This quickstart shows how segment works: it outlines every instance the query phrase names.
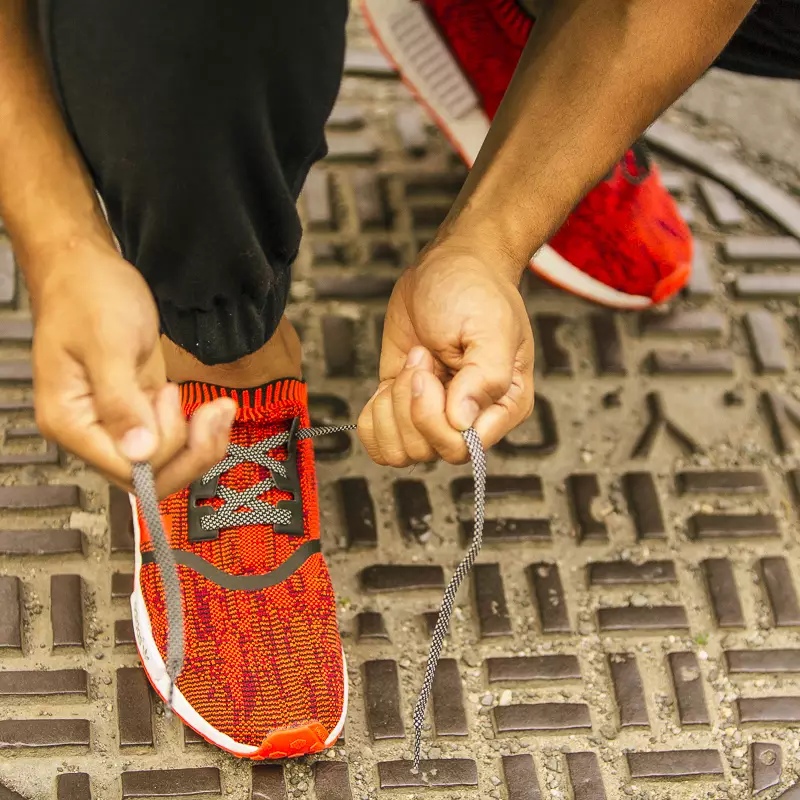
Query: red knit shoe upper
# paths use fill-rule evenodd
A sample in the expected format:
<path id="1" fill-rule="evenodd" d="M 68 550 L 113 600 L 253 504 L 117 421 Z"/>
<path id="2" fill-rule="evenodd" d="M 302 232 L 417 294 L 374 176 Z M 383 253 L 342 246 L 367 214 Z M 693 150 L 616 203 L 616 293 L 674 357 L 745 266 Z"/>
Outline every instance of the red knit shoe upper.
<path id="1" fill-rule="evenodd" d="M 186 648 L 184 667 L 176 686 L 189 703 L 213 728 L 241 744 L 259 747 L 273 734 L 261 755 L 277 757 L 322 749 L 320 744 L 339 723 L 344 705 L 343 660 L 336 616 L 335 599 L 326 564 L 318 548 L 305 546 L 311 553 L 293 573 L 272 587 L 251 590 L 225 588 L 185 565 L 178 566 L 183 593 Z M 319 539 L 319 516 L 312 444 L 309 440 L 296 442 L 297 469 L 301 489 L 303 518 L 300 536 L 275 532 L 273 525 L 250 524 L 222 529 L 209 541 L 190 541 L 188 519 L 189 488 L 166 498 L 160 508 L 172 548 L 188 551 L 230 576 L 265 576 L 282 565 L 305 544 Z M 228 390 L 202 384 L 185 384 L 180 388 L 187 417 L 203 403 L 226 394 L 240 405 L 230 442 L 249 447 L 287 430 L 296 417 L 301 428 L 309 425 L 305 383 L 284 379 L 257 390 Z M 139 577 L 157 648 L 164 658 L 166 643 L 166 615 L 159 574 L 154 563 L 144 563 Z M 245 461 L 219 476 L 219 485 L 242 491 L 270 477 L 266 467 Z M 314 742 L 298 742 L 297 753 L 291 752 L 292 741 L 282 742 L 278 750 L 273 746 L 282 731 L 306 727 L 319 732 Z M 292 499 L 292 494 L 273 487 L 259 497 L 270 504 Z M 269 454 L 277 461 L 286 461 L 288 449 L 281 445 Z M 222 498 L 198 500 L 197 505 L 223 506 Z M 153 547 L 143 534 L 141 549 L 144 554 Z"/>
<path id="2" fill-rule="evenodd" d="M 548 244 L 571 265 L 619 292 L 651 298 L 657 303 L 677 291 L 688 279 L 692 254 L 691 235 L 674 202 L 662 184 L 654 165 L 636 181 L 628 173 L 636 170 L 634 151 L 629 151 L 610 176 L 588 194 Z M 424 0 L 430 15 L 465 74 L 481 98 L 486 115 L 493 119 L 511 79 L 534 22 L 516 0 Z"/>
<path id="3" fill-rule="evenodd" d="M 629 150 L 622 163 L 616 166 L 611 176 L 588 193 L 549 242 L 550 246 L 569 262 L 606 285 L 630 295 L 649 297 L 655 302 L 663 301 L 680 289 L 689 277 L 692 254 L 691 233 L 661 181 L 657 166 L 652 163 L 640 182 L 632 182 L 624 165 L 633 156 Z"/>
<path id="4" fill-rule="evenodd" d="M 507 33 L 503 23 L 505 19 L 500 7 L 508 3 L 491 3 L 487 0 L 424 0 L 432 18 L 473 86 L 481 98 L 483 106 L 489 117 L 493 118 L 512 77 L 532 24 L 516 35 L 522 39 L 515 44 Z"/>

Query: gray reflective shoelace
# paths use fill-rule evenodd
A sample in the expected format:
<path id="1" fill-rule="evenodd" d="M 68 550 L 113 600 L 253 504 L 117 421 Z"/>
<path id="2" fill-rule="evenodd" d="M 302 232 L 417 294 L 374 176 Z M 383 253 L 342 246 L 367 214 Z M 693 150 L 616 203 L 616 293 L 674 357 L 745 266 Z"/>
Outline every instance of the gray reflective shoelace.
<path id="1" fill-rule="evenodd" d="M 464 579 L 469 573 L 482 547 L 485 510 L 486 456 L 480 438 L 473 428 L 463 432 L 473 468 L 475 509 L 473 537 L 470 546 L 446 587 L 432 637 L 423 683 L 413 712 L 414 736 L 414 770 L 420 769 L 422 730 L 440 656 L 448 631 L 457 593 Z M 161 520 L 152 467 L 147 463 L 135 463 L 133 467 L 133 484 L 152 540 L 155 560 L 163 582 L 168 623 L 166 670 L 169 680 L 167 705 L 170 710 L 173 705 L 175 685 L 183 667 L 184 655 L 184 631 L 181 586 L 174 557 Z M 256 524 L 288 524 L 291 511 L 270 505 L 259 499 L 260 495 L 277 485 L 269 478 L 242 492 L 219 485 L 217 494 L 224 502 L 213 514 L 203 518 L 203 527 L 220 528 Z M 285 463 L 270 456 L 270 452 L 289 443 L 288 430 L 249 447 L 231 444 L 226 457 L 207 472 L 201 480 L 206 483 L 241 463 L 255 463 L 265 467 L 272 474 L 277 473 L 286 478 Z M 296 432 L 296 439 L 302 440 L 356 429 L 355 424 L 301 429 Z M 250 511 L 238 511 L 244 506 Z"/>

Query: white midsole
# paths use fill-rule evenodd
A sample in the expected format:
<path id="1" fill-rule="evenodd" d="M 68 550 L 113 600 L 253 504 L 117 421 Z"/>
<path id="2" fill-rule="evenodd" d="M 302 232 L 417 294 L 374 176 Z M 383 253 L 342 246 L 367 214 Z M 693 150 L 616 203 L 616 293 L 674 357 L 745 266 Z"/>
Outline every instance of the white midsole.
<path id="1" fill-rule="evenodd" d="M 574 266 L 551 247 L 543 246 L 534 256 L 531 263 L 535 271 L 574 293 L 602 304 L 621 309 L 638 310 L 650 307 L 654 303 L 650 297 L 629 294 L 621 292 L 601 282 Z"/>
<path id="2" fill-rule="evenodd" d="M 457 118 L 440 102 L 414 65 L 403 57 L 403 52 L 389 22 L 397 15 L 409 11 L 418 16 L 417 24 L 427 24 L 439 39 L 440 35 L 419 5 L 411 0 L 362 0 L 362 7 L 369 22 L 393 62 L 402 68 L 403 78 L 433 116 L 435 121 L 461 155 L 468 167 L 473 167 L 490 127 L 490 120 L 482 109 L 477 108 Z M 590 276 L 569 262 L 548 245 L 544 245 L 533 257 L 531 264 L 534 271 L 561 287 L 594 301 L 613 307 L 634 310 L 649 307 L 654 303 L 650 297 L 627 294 L 613 288 Z M 447 66 L 460 71 L 454 59 Z"/>
<path id="3" fill-rule="evenodd" d="M 141 562 L 140 539 L 140 530 L 135 498 L 129 494 L 132 509 L 135 553 L 134 587 L 131 597 L 131 604 L 134 634 L 143 665 L 148 676 L 162 698 L 167 697 L 169 692 L 169 678 L 166 671 L 166 667 L 155 642 L 149 617 L 141 590 L 140 579 Z M 249 745 L 242 744 L 216 729 L 197 712 L 176 686 L 173 691 L 173 711 L 188 725 L 207 740 L 230 752 L 242 757 L 253 756 L 259 748 Z M 342 714 L 338 723 L 325 741 L 325 747 L 331 746 L 338 738 L 344 727 L 348 705 L 349 694 L 347 665 L 343 651 L 342 655 L 343 663 L 344 697 Z"/>

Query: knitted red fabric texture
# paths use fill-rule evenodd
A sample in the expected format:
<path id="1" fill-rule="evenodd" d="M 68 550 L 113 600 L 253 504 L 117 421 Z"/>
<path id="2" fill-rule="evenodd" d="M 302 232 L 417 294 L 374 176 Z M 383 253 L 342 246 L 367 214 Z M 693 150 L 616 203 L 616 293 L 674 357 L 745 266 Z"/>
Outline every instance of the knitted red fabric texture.
<path id="1" fill-rule="evenodd" d="M 337 623 L 335 598 L 325 560 L 320 554 L 312 554 L 300 569 L 277 586 L 257 591 L 225 590 L 185 566 L 179 566 L 184 602 L 186 653 L 178 689 L 207 722 L 239 743 L 259 747 L 270 732 L 320 723 L 329 734 L 342 716 L 344 697 L 342 652 Z M 221 530 L 216 541 L 190 542 L 188 538 L 188 488 L 166 498 L 160 506 L 172 547 L 191 551 L 231 575 L 263 574 L 283 563 L 302 543 L 319 538 L 319 515 L 312 443 L 308 440 L 296 443 L 304 516 L 304 536 L 277 535 L 269 525 L 253 525 Z M 232 443 L 250 446 L 286 429 L 294 418 L 299 416 L 301 428 L 309 425 L 306 385 L 288 378 L 257 389 L 236 391 L 194 382 L 181 386 L 182 401 L 187 418 L 202 404 L 221 396 L 233 397 L 239 407 L 231 438 Z M 157 646 L 163 657 L 166 650 L 166 615 L 159 574 L 155 564 L 143 565 L 140 579 Z M 267 478 L 266 468 L 244 462 L 220 477 L 220 483 L 241 490 Z M 274 488 L 261 497 L 273 503 L 290 495 Z M 286 449 L 280 446 L 271 455 L 277 460 L 286 460 Z M 152 548 L 143 536 L 142 551 Z M 221 500 L 206 501 L 219 506 Z M 140 512 L 139 525 L 145 526 Z"/>
<path id="2" fill-rule="evenodd" d="M 607 285 L 631 295 L 651 297 L 658 302 L 680 289 L 689 277 L 693 250 L 691 233 L 671 197 L 662 184 L 657 166 L 652 164 L 649 175 L 640 183 L 634 185 L 624 176 L 621 165 L 617 165 L 611 177 L 598 185 L 581 201 L 561 228 L 550 240 L 550 246 L 569 262 Z M 668 294 L 658 294 L 670 285 Z"/>
<path id="3" fill-rule="evenodd" d="M 568 262 L 599 281 L 626 294 L 646 296 L 659 302 L 679 289 L 688 279 L 693 250 L 691 233 L 654 167 L 643 181 L 635 183 L 625 179 L 619 164 L 609 179 L 603 181 L 588 194 L 549 243 Z M 509 84 L 534 22 L 516 0 L 424 0 L 430 15 L 468 79 L 479 95 L 486 113 L 493 118 Z M 630 150 L 623 160 L 630 165 L 635 160 Z"/>
<path id="4" fill-rule="evenodd" d="M 522 30 L 522 41 L 517 37 L 516 44 L 507 33 L 503 23 L 507 15 L 507 10 L 485 0 L 424 0 L 434 21 L 475 89 L 481 97 L 483 106 L 490 118 L 494 116 L 512 77 L 531 27 Z"/>

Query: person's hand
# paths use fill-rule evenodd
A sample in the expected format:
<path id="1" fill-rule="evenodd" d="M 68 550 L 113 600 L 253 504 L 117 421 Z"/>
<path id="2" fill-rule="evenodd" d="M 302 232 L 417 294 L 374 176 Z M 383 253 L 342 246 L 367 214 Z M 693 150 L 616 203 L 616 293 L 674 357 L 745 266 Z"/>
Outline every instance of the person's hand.
<path id="1" fill-rule="evenodd" d="M 235 411 L 234 401 L 225 398 L 201 407 L 187 424 L 182 413 L 177 385 L 167 383 L 160 343 L 158 314 L 152 294 L 142 276 L 107 244 L 82 245 L 48 256 L 48 263 L 35 272 L 43 278 L 30 288 L 35 319 L 33 355 L 36 420 L 42 434 L 85 460 L 121 486 L 131 488 L 131 461 L 151 461 L 155 472 L 159 497 L 178 490 L 202 474 L 225 455 Z"/>
<path id="2" fill-rule="evenodd" d="M 358 420 L 359 435 L 371 458 L 379 464 L 399 467 L 440 458 L 452 463 L 463 463 L 469 457 L 461 431 L 474 426 L 486 448 L 494 444 L 531 414 L 534 401 L 533 369 L 534 349 L 530 320 L 517 286 L 518 270 L 501 257 L 479 257 L 467 248 L 436 244 L 399 278 L 389 301 L 384 328 L 378 390 L 367 403 Z"/>

